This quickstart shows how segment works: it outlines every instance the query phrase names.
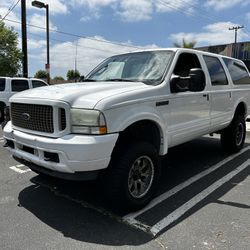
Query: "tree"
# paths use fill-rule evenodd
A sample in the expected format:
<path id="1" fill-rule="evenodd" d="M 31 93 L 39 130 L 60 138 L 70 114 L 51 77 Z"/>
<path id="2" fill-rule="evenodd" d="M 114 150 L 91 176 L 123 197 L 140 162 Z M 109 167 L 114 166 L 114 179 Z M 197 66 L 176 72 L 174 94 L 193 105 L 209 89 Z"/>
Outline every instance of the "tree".
<path id="1" fill-rule="evenodd" d="M 68 70 L 67 75 L 67 79 L 70 80 L 74 80 L 80 77 L 80 72 L 77 70 Z"/>
<path id="2" fill-rule="evenodd" d="M 21 68 L 22 54 L 21 50 L 17 48 L 18 44 L 18 33 L 14 32 L 13 28 L 6 28 L 4 22 L 0 21 L 0 76 L 15 76 Z"/>
<path id="3" fill-rule="evenodd" d="M 184 39 L 186 38 L 183 38 L 182 43 L 183 44 L 180 44 L 177 42 L 174 43 L 174 46 L 180 48 L 194 48 L 197 42 L 195 41 L 194 40 L 189 42 Z"/>
<path id="4" fill-rule="evenodd" d="M 39 70 L 35 73 L 34 77 L 36 78 L 40 78 L 43 79 L 47 78 L 47 72 L 44 70 Z"/>
<path id="5" fill-rule="evenodd" d="M 54 80 L 59 81 L 64 81 L 64 78 L 61 76 L 56 76 L 52 79 Z"/>

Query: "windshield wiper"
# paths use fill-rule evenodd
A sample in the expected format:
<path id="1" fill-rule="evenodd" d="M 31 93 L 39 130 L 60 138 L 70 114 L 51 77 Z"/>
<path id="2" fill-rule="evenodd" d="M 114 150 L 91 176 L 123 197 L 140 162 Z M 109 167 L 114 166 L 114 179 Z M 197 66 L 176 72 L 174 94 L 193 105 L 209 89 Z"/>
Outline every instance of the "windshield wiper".
<path id="1" fill-rule="evenodd" d="M 86 79 L 88 78 L 84 79 L 83 78 L 82 82 L 96 82 L 98 80 L 90 79 Z"/>
<path id="2" fill-rule="evenodd" d="M 120 82 L 118 81 L 127 82 L 132 82 L 135 80 L 131 80 L 120 78 L 115 78 L 111 79 L 107 79 L 103 81 L 115 81 Z"/>

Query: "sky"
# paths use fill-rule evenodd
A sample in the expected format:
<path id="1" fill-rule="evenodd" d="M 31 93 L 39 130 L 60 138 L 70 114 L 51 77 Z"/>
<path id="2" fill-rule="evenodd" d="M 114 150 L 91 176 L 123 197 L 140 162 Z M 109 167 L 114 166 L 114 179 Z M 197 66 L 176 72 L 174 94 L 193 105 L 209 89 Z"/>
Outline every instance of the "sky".
<path id="1" fill-rule="evenodd" d="M 65 78 L 68 70 L 77 68 L 81 75 L 85 75 L 107 57 L 117 54 L 144 49 L 173 47 L 174 42 L 180 43 L 184 37 L 187 41 L 196 40 L 196 47 L 230 43 L 234 43 L 234 31 L 229 30 L 230 27 L 244 25 L 244 28 L 238 31 L 238 41 L 250 41 L 250 0 L 124 0 L 40 0 L 49 5 L 50 29 L 50 64 L 52 77 L 61 76 Z M 45 69 L 46 57 L 46 30 L 45 9 L 39 9 L 32 6 L 30 0 L 26 0 L 27 10 L 28 61 L 29 76 L 33 76 L 37 70 Z M 21 11 L 20 0 L 0 0 L 0 14 L 3 18 L 10 8 L 17 3 L 16 7 L 10 12 L 4 20 L 6 26 L 14 28 L 19 37 L 19 45 L 21 49 Z"/>

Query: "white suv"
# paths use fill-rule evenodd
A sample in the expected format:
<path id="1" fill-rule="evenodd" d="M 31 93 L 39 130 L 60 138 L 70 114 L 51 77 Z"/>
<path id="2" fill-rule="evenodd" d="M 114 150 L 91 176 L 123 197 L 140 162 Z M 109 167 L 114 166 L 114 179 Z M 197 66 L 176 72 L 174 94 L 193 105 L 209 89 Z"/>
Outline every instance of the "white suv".
<path id="1" fill-rule="evenodd" d="M 4 108 L 9 105 L 9 98 L 16 93 L 19 92 L 29 89 L 48 85 L 47 83 L 39 79 L 33 78 L 27 78 L 13 77 L 15 78 L 7 77 L 0 77 L 0 122 L 2 122 L 4 118 Z"/>
<path id="2" fill-rule="evenodd" d="M 167 154 L 169 148 L 191 140 L 206 134 L 215 133 L 221 134 L 221 144 L 229 152 L 239 151 L 243 147 L 246 134 L 245 118 L 250 114 L 250 79 L 248 70 L 242 61 L 219 55 L 188 49 L 163 49 L 143 51 L 114 56 L 106 60 L 96 68 L 85 78 L 84 82 L 54 86 L 26 91 L 13 96 L 10 100 L 11 121 L 4 127 L 4 136 L 6 145 L 15 158 L 36 172 L 67 179 L 87 179 L 100 178 L 108 199 L 112 198 L 113 204 L 134 208 L 138 208 L 148 203 L 155 193 L 160 178 L 161 168 L 160 156 Z"/>

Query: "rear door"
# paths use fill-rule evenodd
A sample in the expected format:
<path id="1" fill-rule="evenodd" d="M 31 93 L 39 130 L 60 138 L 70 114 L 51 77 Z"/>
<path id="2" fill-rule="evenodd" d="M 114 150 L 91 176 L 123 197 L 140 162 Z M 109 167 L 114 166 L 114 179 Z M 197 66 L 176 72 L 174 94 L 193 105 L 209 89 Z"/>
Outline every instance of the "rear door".
<path id="1" fill-rule="evenodd" d="M 224 69 L 222 63 L 218 57 L 205 55 L 204 54 L 203 58 L 209 73 L 209 80 L 211 83 L 211 91 L 210 95 L 211 101 L 211 127 L 214 131 L 214 129 L 223 127 L 227 123 L 231 120 L 232 110 L 232 96 L 231 87 L 228 80 Z"/>

